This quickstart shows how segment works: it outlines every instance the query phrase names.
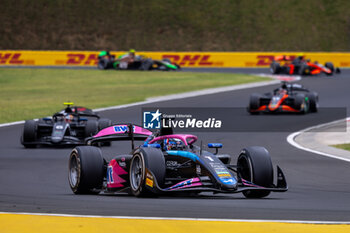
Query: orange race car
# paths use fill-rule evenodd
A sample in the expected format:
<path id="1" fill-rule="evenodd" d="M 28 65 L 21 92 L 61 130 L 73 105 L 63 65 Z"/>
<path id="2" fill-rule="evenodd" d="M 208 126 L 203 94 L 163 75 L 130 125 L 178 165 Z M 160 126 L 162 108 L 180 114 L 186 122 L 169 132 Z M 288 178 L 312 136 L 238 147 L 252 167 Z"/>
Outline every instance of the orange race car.
<path id="1" fill-rule="evenodd" d="M 323 65 L 317 62 L 312 62 L 308 59 L 306 60 L 304 55 L 300 55 L 295 58 L 295 56 L 280 55 L 274 57 L 274 59 L 270 65 L 270 69 L 273 74 L 279 74 L 302 75 L 316 75 L 321 73 L 325 73 L 327 75 L 332 75 L 335 73 L 340 73 L 340 69 L 334 67 L 333 63 L 327 62 Z"/>
<path id="2" fill-rule="evenodd" d="M 318 93 L 310 91 L 299 84 L 292 84 L 283 82 L 280 88 L 274 89 L 273 93 L 269 93 L 261 94 L 253 93 L 250 97 L 250 102 L 248 107 L 248 111 L 252 114 L 267 113 L 279 113 L 283 112 L 296 113 L 300 113 L 302 114 L 310 112 L 317 112 L 318 108 Z"/>

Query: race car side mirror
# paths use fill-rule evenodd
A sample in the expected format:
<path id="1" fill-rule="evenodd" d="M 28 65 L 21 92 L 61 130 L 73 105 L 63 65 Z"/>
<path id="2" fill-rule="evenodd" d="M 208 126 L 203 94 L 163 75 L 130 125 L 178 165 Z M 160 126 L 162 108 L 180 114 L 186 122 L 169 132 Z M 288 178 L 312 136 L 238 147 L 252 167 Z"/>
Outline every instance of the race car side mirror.
<path id="1" fill-rule="evenodd" d="M 218 150 L 220 147 L 221 149 L 223 145 L 220 143 L 208 143 L 208 148 L 215 148 L 216 150 L 215 154 L 219 153 L 218 152 Z"/>

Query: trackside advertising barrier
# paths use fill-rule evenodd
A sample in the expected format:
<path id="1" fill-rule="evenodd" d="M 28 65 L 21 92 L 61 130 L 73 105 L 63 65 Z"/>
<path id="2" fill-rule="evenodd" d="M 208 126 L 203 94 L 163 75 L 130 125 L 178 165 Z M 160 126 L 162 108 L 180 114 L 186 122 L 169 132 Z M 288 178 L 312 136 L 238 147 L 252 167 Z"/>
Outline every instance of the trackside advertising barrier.
<path id="1" fill-rule="evenodd" d="M 350 53 L 338 53 L 332 52 L 328 53 L 318 52 L 151 52 L 137 51 L 137 55 L 141 55 L 155 59 L 160 59 L 167 58 L 183 67 L 235 67 L 240 68 L 249 67 L 268 67 L 274 56 L 279 55 L 288 55 L 292 57 L 296 57 L 301 53 L 308 59 L 312 61 L 317 61 L 322 64 L 329 61 L 334 63 L 335 67 L 350 67 Z M 96 66 L 99 51 L 27 51 L 5 50 L 0 50 L 0 66 Z M 111 54 L 118 56 L 127 52 L 117 51 L 111 51 Z"/>

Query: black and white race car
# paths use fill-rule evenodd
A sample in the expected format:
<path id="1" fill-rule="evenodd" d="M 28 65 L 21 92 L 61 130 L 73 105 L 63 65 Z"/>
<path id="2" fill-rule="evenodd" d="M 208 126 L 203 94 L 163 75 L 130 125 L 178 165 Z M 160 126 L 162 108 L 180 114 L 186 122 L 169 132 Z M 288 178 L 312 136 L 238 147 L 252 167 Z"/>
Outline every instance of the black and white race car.
<path id="1" fill-rule="evenodd" d="M 34 148 L 38 145 L 51 145 L 55 146 L 70 145 L 80 145 L 85 143 L 85 138 L 89 137 L 95 134 L 100 130 L 112 125 L 111 120 L 103 118 L 100 118 L 98 114 L 87 108 L 78 106 L 70 106 L 74 103 L 64 103 L 67 107 L 63 110 L 56 113 L 51 117 L 42 118 L 37 121 L 33 120 L 29 120 L 25 121 L 21 142 L 24 147 L 29 148 Z M 111 144 L 105 143 L 106 146 Z"/>
<path id="2" fill-rule="evenodd" d="M 302 113 L 317 112 L 318 108 L 318 94 L 315 92 L 309 90 L 299 84 L 293 84 L 285 82 L 282 82 L 282 85 L 271 93 L 260 94 L 256 93 L 251 94 L 250 99 L 249 105 L 247 109 L 251 114 L 268 113 Z"/>

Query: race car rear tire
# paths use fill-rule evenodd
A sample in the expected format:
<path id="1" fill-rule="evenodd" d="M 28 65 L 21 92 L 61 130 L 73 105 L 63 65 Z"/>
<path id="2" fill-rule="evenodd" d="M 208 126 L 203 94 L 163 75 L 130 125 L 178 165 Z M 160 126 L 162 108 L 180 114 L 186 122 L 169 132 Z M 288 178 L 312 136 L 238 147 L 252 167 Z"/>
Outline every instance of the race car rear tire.
<path id="1" fill-rule="evenodd" d="M 98 69 L 103 70 L 107 69 L 108 67 L 109 61 L 106 59 L 99 59 L 98 64 Z"/>
<path id="2" fill-rule="evenodd" d="M 141 70 L 151 70 L 152 68 L 153 63 L 152 59 L 147 59 L 143 61 L 142 62 L 142 63 L 140 67 Z"/>
<path id="3" fill-rule="evenodd" d="M 90 137 L 94 135 L 98 132 L 98 122 L 95 120 L 88 120 L 85 127 L 85 137 Z"/>
<path id="4" fill-rule="evenodd" d="M 326 73 L 328 75 L 332 75 L 333 74 L 335 69 L 334 70 L 334 66 L 333 63 L 329 62 L 326 62 L 325 65 L 325 67 L 331 70 L 331 73 L 330 74 Z"/>
<path id="5" fill-rule="evenodd" d="M 309 108 L 310 112 L 317 112 L 318 110 L 318 94 L 315 92 L 311 92 L 307 94 L 307 95 L 309 102 Z"/>
<path id="6" fill-rule="evenodd" d="M 302 63 L 299 68 L 298 70 L 298 74 L 302 76 L 303 75 L 307 74 L 306 71 L 308 69 L 308 65 L 304 63 Z"/>
<path id="7" fill-rule="evenodd" d="M 281 67 L 279 63 L 274 61 L 270 64 L 270 70 L 272 74 L 279 74 L 281 71 Z"/>
<path id="8" fill-rule="evenodd" d="M 26 120 L 24 126 L 22 137 L 22 143 L 24 147 L 29 148 L 35 148 L 37 145 L 33 143 L 36 142 L 37 138 L 37 122 L 33 120 Z"/>
<path id="9" fill-rule="evenodd" d="M 297 94 L 295 97 L 294 108 L 300 111 L 299 113 L 304 114 L 308 112 L 309 110 L 309 100 L 308 102 L 303 94 Z"/>
<path id="10" fill-rule="evenodd" d="M 98 129 L 99 131 L 108 127 L 112 125 L 112 121 L 111 120 L 106 118 L 101 118 L 103 119 L 99 119 L 98 124 Z M 111 146 L 111 142 L 101 142 L 101 146 Z"/>
<path id="11" fill-rule="evenodd" d="M 72 150 L 69 160 L 69 171 L 68 178 L 70 186 L 72 190 L 75 194 L 98 194 L 102 187 L 104 178 L 105 170 L 104 161 L 102 157 L 102 153 L 100 149 L 96 147 L 90 146 L 79 146 Z"/>
<path id="12" fill-rule="evenodd" d="M 154 148 L 141 148 L 136 150 L 131 161 L 130 166 L 129 176 L 130 184 L 130 188 L 133 195 L 139 197 L 147 197 L 156 196 L 156 193 L 152 192 L 150 189 L 154 188 L 155 182 L 150 180 L 149 177 L 146 177 L 146 169 L 152 172 L 157 183 L 161 188 L 164 183 L 166 171 L 165 160 L 164 156 L 161 150 Z"/>
<path id="13" fill-rule="evenodd" d="M 250 147 L 243 149 L 237 160 L 238 173 L 240 177 L 256 185 L 268 188 L 273 187 L 273 168 L 270 155 L 268 151 L 263 147 L 253 146 L 255 147 Z M 260 198 L 268 196 L 271 192 L 267 190 L 247 190 L 243 191 L 243 195 L 248 198 Z"/>
<path id="14" fill-rule="evenodd" d="M 260 107 L 260 96 L 261 98 L 260 94 L 254 93 L 253 94 L 252 93 L 250 97 L 249 108 L 249 112 L 252 114 L 258 114 L 258 112 L 253 111 L 257 109 Z"/>
<path id="15" fill-rule="evenodd" d="M 104 118 L 102 118 L 98 120 L 98 129 L 99 131 L 112 125 L 112 123 L 110 119 Z"/>

